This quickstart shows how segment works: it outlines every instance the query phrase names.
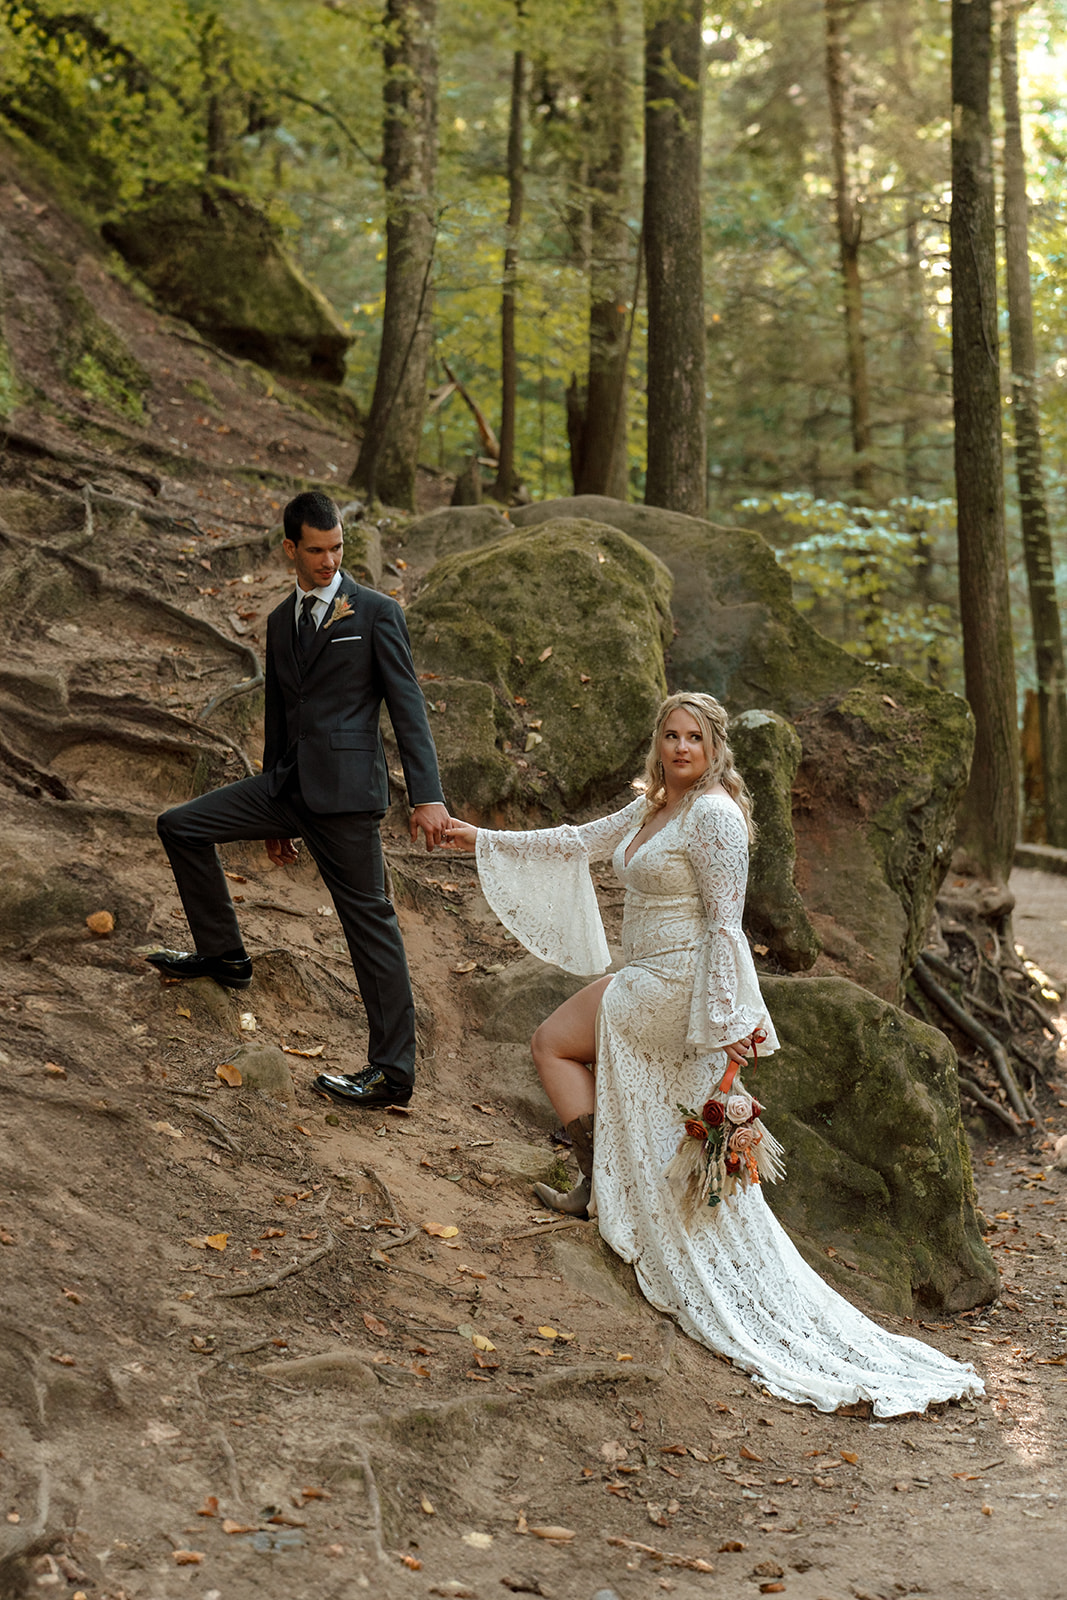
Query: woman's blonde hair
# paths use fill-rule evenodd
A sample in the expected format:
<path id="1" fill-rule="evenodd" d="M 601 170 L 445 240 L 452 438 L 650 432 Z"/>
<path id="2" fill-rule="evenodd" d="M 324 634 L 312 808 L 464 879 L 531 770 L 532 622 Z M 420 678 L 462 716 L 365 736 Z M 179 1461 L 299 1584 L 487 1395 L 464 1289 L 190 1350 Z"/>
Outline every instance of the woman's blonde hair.
<path id="1" fill-rule="evenodd" d="M 659 752 L 660 743 L 666 721 L 675 710 L 682 709 L 693 717 L 700 727 L 708 757 L 708 768 L 686 797 L 686 801 L 708 791 L 718 782 L 734 800 L 744 815 L 750 843 L 755 842 L 756 830 L 752 815 L 752 801 L 743 779 L 735 766 L 733 753 L 727 739 L 728 716 L 724 708 L 713 696 L 697 692 L 681 692 L 670 696 L 662 702 L 657 715 L 643 773 L 637 784 L 642 791 L 651 814 L 666 805 L 665 775 Z"/>

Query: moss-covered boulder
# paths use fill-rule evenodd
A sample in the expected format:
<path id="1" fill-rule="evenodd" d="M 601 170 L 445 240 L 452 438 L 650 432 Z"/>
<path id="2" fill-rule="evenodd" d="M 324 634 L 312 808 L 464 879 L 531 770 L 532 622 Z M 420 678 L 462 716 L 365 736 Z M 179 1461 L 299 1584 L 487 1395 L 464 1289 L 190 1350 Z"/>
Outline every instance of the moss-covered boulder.
<path id="1" fill-rule="evenodd" d="M 488 504 L 440 508 L 410 522 L 403 531 L 399 551 L 408 565 L 418 570 L 425 570 L 446 556 L 477 549 L 513 532 L 513 525 L 498 507 Z"/>
<path id="2" fill-rule="evenodd" d="M 801 711 L 795 722 L 804 751 L 794 788 L 793 820 L 799 857 L 797 882 L 824 949 L 864 985 L 892 1000 L 900 999 L 900 980 L 910 971 L 924 941 L 934 901 L 950 860 L 957 804 L 967 780 L 973 735 L 969 709 L 960 698 L 935 690 L 902 672 L 890 693 L 884 679 L 870 672 L 860 683 Z"/>
<path id="3" fill-rule="evenodd" d="M 583 496 L 514 510 L 513 522 L 527 528 L 561 516 L 593 515 L 630 535 L 660 557 L 674 576 L 673 612 L 677 631 L 667 662 L 671 688 L 704 690 L 720 698 L 734 717 L 747 710 L 772 711 L 794 723 L 804 752 L 793 788 L 793 821 L 797 845 L 796 885 L 823 947 L 819 967 L 850 977 L 887 999 L 898 1000 L 928 924 L 936 891 L 947 867 L 949 839 L 967 776 L 972 740 L 970 712 L 960 698 L 926 686 L 905 669 L 866 665 L 818 634 L 792 604 L 790 581 L 759 534 L 654 508 Z"/>
<path id="4" fill-rule="evenodd" d="M 490 825 L 506 825 L 508 818 L 504 809 L 518 790 L 520 774 L 514 762 L 499 748 L 496 718 L 496 698 L 489 684 L 459 677 L 440 677 L 424 682 L 444 792 L 454 813 Z"/>
<path id="5" fill-rule="evenodd" d="M 771 712 L 749 710 L 731 721 L 730 738 L 737 762 L 751 793 L 758 837 L 751 855 L 745 910 L 745 927 L 757 944 L 766 947 L 788 971 L 808 970 L 815 962 L 821 946 L 794 881 L 796 843 L 792 818 L 792 788 L 801 757 L 801 741 L 791 724 Z"/>
<path id="6" fill-rule="evenodd" d="M 307 281 L 283 250 L 276 229 L 249 199 L 220 185 L 168 187 L 146 205 L 105 226 L 105 236 L 130 263 L 168 311 L 186 320 L 223 349 L 285 375 L 340 383 L 344 375 L 344 356 L 351 339 L 324 296 Z"/>
<path id="7" fill-rule="evenodd" d="M 666 692 L 663 651 L 670 634 L 670 576 L 665 567 L 634 541 L 606 526 L 568 518 L 538 530 L 514 532 L 479 550 L 439 560 L 406 615 L 419 671 L 485 682 L 494 692 L 497 735 L 505 753 L 513 755 L 526 797 L 550 809 L 573 806 L 611 793 L 638 769 L 658 704 Z M 446 727 L 441 728 L 444 763 L 451 761 Z"/>
<path id="8" fill-rule="evenodd" d="M 659 509 L 589 495 L 514 509 L 510 516 L 517 527 L 530 528 L 561 517 L 588 517 L 617 528 L 656 554 L 672 572 L 674 631 L 667 671 L 673 689 L 697 689 L 714 694 L 734 713 L 751 708 L 773 710 L 791 720 L 801 708 L 861 678 L 868 668 L 819 635 L 792 604 L 790 579 L 760 535 Z"/>
<path id="9" fill-rule="evenodd" d="M 766 1187 L 767 1198 L 804 1255 L 824 1276 L 886 1310 L 905 1315 L 917 1306 L 940 1312 L 956 1311 L 992 1300 L 997 1292 L 997 1271 L 977 1222 L 968 1149 L 961 1125 L 954 1051 L 941 1033 L 844 979 L 765 979 L 762 986 L 783 1047 L 747 1081 L 767 1107 L 768 1124 L 785 1145 L 787 1174 L 783 1183 Z"/>

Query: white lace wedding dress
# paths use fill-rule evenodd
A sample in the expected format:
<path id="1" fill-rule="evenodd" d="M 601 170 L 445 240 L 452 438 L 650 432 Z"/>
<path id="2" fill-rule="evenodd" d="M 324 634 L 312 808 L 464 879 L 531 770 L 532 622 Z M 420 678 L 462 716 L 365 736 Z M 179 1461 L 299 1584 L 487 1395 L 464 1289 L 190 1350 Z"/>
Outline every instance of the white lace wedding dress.
<path id="1" fill-rule="evenodd" d="M 914 1339 L 888 1334 L 830 1289 L 804 1261 L 767 1205 L 759 1186 L 738 1193 L 687 1227 L 662 1173 L 676 1151 L 682 1126 L 678 1105 L 699 1108 L 718 1083 L 727 1065 L 723 1045 L 765 1029 L 757 1094 L 769 1101 L 773 1128 L 773 1075 L 762 1071 L 762 1057 L 778 1045 L 741 925 L 749 855 L 744 817 L 726 794 L 697 796 L 626 861 L 626 850 L 643 821 L 644 801 L 585 825 L 521 833 L 480 830 L 477 836 L 478 875 L 490 907 L 532 954 L 583 975 L 603 973 L 611 962 L 589 871 L 589 863 L 609 858 L 626 890 L 623 936 L 625 966 L 610 980 L 598 1012 L 594 1192 L 601 1235 L 624 1260 L 632 1263 L 645 1296 L 687 1332 L 753 1375 L 755 1381 L 778 1397 L 827 1410 L 869 1399 L 878 1417 L 923 1410 L 930 1402 L 982 1393 L 975 1372 Z"/>

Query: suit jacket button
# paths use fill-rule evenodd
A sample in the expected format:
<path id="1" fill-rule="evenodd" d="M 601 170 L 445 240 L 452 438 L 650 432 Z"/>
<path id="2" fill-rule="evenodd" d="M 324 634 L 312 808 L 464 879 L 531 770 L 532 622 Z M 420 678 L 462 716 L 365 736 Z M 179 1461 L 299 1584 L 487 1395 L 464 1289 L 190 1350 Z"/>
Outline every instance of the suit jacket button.
<path id="1" fill-rule="evenodd" d="M 300 740 L 304 740 L 308 737 L 306 733 L 301 733 L 299 737 L 300 737 Z"/>

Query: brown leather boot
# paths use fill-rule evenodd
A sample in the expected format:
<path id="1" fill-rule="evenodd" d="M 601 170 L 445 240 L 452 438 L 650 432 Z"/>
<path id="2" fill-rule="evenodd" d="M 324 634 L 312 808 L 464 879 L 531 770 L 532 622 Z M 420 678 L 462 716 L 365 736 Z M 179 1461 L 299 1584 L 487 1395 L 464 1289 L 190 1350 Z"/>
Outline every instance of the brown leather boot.
<path id="1" fill-rule="evenodd" d="M 584 1218 L 588 1216 L 593 1165 L 593 1139 L 595 1118 L 593 1112 L 576 1118 L 566 1125 L 565 1131 L 570 1139 L 581 1175 L 579 1182 L 567 1192 L 560 1191 L 542 1183 L 535 1184 L 535 1193 L 544 1205 L 559 1212 Z"/>

